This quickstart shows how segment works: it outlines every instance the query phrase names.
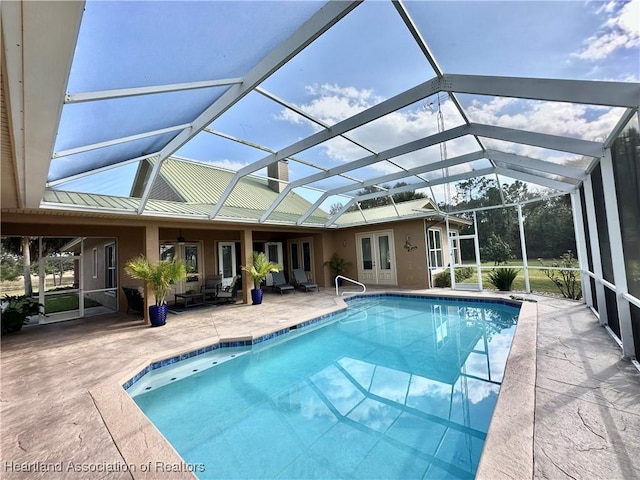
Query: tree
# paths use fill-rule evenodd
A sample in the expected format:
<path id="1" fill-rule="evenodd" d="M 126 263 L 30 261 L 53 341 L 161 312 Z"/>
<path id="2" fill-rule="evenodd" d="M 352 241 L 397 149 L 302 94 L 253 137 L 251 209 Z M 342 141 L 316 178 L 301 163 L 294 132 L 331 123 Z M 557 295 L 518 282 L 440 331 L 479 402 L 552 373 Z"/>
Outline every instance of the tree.
<path id="1" fill-rule="evenodd" d="M 571 201 L 568 195 L 559 197 L 554 197 L 543 201 L 530 203 L 523 207 L 524 223 L 528 254 L 530 258 L 557 258 L 565 252 L 576 250 Z"/>
<path id="2" fill-rule="evenodd" d="M 340 211 L 343 207 L 343 204 L 339 202 L 335 202 L 337 203 L 332 204 L 330 208 L 329 213 L 330 215 L 334 215 Z"/>
<path id="3" fill-rule="evenodd" d="M 389 205 L 392 203 L 391 197 L 395 203 L 400 203 L 416 199 L 425 198 L 425 195 L 421 193 L 416 193 L 414 189 L 409 191 L 388 195 L 382 195 L 378 197 L 359 201 L 361 209 L 366 209 Z M 391 189 L 390 185 L 382 185 L 381 187 L 373 186 L 364 187 L 362 190 L 358 191 L 357 195 L 360 196 L 376 193 Z M 409 185 L 405 182 L 397 182 L 393 188 L 403 187 Z"/>
<path id="4" fill-rule="evenodd" d="M 367 209 L 374 208 L 391 204 L 391 201 L 388 195 L 383 195 L 373 198 L 361 200 L 359 202 L 361 209 Z M 379 193 L 389 189 L 389 185 L 383 185 L 382 187 L 374 186 L 369 186 L 365 187 L 357 193 L 358 196 L 362 196 L 371 194 L 375 193 Z"/>
<path id="5" fill-rule="evenodd" d="M 400 203 L 417 199 L 426 198 L 424 194 L 413 190 L 409 190 L 409 191 L 398 193 L 392 195 L 394 202 Z M 396 188 L 408 185 L 407 183 L 403 182 L 399 182 L 394 185 L 394 188 Z"/>
<path id="6" fill-rule="evenodd" d="M 504 264 L 513 257 L 511 246 L 498 235 L 492 234 L 485 246 L 481 247 L 481 257 L 493 261 L 495 265 Z"/>
<path id="7" fill-rule="evenodd" d="M 575 251 L 572 210 L 569 196 L 561 196 L 526 204 L 522 207 L 528 258 L 553 258 L 569 250 Z M 527 184 L 517 181 L 499 187 L 495 179 L 483 177 L 460 182 L 456 185 L 457 192 L 454 202 L 456 209 L 473 209 L 502 204 L 501 191 L 506 203 L 516 203 L 534 198 L 544 192 L 529 192 Z M 513 255 L 518 256 L 522 254 L 517 212 L 515 207 L 485 210 L 477 213 L 478 238 L 480 245 L 489 245 L 493 234 L 509 246 Z M 468 242 L 462 246 L 461 253 L 463 259 L 473 258 L 472 245 Z M 474 226 L 461 229 L 460 234 L 473 234 Z M 494 252 L 484 249 L 481 257 L 486 258 L 485 253 L 495 258 Z M 471 218 L 470 214 L 462 216 Z"/>
<path id="8" fill-rule="evenodd" d="M 2 246 L 3 252 L 21 257 L 23 262 L 23 279 L 25 296 L 30 297 L 33 295 L 33 288 L 31 280 L 32 264 L 39 260 L 39 239 L 26 236 L 24 237 L 8 237 L 2 238 Z M 42 238 L 42 255 L 45 256 L 60 252 L 61 248 L 70 241 L 68 238 L 48 238 Z"/>
<path id="9" fill-rule="evenodd" d="M 0 279 L 4 281 L 10 281 L 17 280 L 23 272 L 22 258 L 20 256 L 7 252 L 3 244 L 0 259 Z"/>

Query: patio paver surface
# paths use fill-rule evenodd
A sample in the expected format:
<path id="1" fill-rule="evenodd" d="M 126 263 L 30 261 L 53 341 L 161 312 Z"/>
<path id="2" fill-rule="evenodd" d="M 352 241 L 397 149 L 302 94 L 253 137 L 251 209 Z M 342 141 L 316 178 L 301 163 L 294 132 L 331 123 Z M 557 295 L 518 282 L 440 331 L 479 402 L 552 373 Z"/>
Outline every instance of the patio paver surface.
<path id="1" fill-rule="evenodd" d="M 213 344 L 220 338 L 243 337 L 265 333 L 339 309 L 333 289 L 325 288 L 318 292 L 287 294 L 266 293 L 264 303 L 259 306 L 241 304 L 193 309 L 179 315 L 170 315 L 166 326 L 153 329 L 145 326 L 137 316 L 117 314 L 25 328 L 20 333 L 2 338 L 0 415 L 2 458 L 0 478 L 91 478 L 128 479 L 133 477 L 128 471 L 104 471 L 125 462 L 89 392 L 131 365 L 173 350 L 208 341 Z M 620 350 L 583 304 L 544 297 L 535 297 L 538 301 L 538 349 L 534 443 L 534 477 L 547 479 L 572 478 L 640 479 L 640 375 L 630 363 L 620 359 Z M 425 290 L 419 293 L 442 294 L 449 291 Z M 76 471 L 90 467 L 101 471 Z M 25 465 L 32 471 L 20 472 Z"/>

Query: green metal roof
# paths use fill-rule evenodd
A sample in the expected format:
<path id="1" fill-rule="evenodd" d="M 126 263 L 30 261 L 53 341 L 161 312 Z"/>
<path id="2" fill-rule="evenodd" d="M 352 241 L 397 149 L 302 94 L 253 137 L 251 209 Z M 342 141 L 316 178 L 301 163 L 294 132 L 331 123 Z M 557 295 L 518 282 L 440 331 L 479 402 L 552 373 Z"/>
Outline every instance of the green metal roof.
<path id="1" fill-rule="evenodd" d="M 207 219 L 233 174 L 233 173 L 213 166 L 178 158 L 171 158 L 163 163 L 160 174 L 163 178 L 184 201 L 182 202 L 156 198 L 150 199 L 145 208 L 145 213 L 153 215 L 191 217 L 201 219 Z M 253 176 L 246 176 L 241 179 L 233 193 L 227 200 L 216 219 L 223 221 L 234 221 L 256 223 L 279 194 L 269 187 L 266 179 Z M 75 208 L 105 212 L 137 212 L 140 204 L 140 198 L 114 196 L 64 191 L 49 188 L 44 191 L 44 203 L 49 206 Z M 300 216 L 311 207 L 311 203 L 291 191 L 282 201 L 266 223 L 295 225 Z M 319 209 L 304 222 L 305 226 L 323 226 L 330 217 Z"/>
<path id="2" fill-rule="evenodd" d="M 161 176 L 188 202 L 216 204 L 233 176 L 234 172 L 221 169 L 214 166 L 179 158 L 172 157 L 163 162 L 160 172 Z M 225 207 L 235 207 L 243 209 L 257 209 L 261 211 L 258 219 L 277 197 L 278 193 L 269 188 L 266 179 L 253 176 L 246 176 L 241 179 L 236 187 L 225 203 Z M 311 204 L 300 196 L 292 192 L 285 197 L 274 213 L 287 213 L 294 214 L 298 217 L 310 208 Z M 317 211 L 315 215 L 327 220 L 329 215 L 323 216 L 321 211 Z"/>
<path id="3" fill-rule="evenodd" d="M 445 213 L 435 209 L 433 202 L 425 198 L 413 200 L 374 208 L 346 212 L 337 219 L 336 225 L 340 227 L 359 225 L 365 223 L 377 223 L 388 222 L 418 218 L 436 217 L 441 218 L 445 215 Z M 467 223 L 471 223 L 466 220 L 456 217 L 449 217 L 458 222 Z"/>

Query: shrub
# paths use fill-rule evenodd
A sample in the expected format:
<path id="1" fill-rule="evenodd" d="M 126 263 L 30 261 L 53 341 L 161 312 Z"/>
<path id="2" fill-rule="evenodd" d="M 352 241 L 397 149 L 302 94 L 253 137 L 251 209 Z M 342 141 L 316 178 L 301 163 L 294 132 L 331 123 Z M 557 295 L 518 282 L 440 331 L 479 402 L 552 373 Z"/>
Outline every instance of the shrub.
<path id="1" fill-rule="evenodd" d="M 513 282 L 517 276 L 520 270 L 513 268 L 505 268 L 501 269 L 493 269 L 488 275 L 489 282 L 500 291 L 511 291 Z"/>
<path id="2" fill-rule="evenodd" d="M 481 258 L 493 261 L 494 265 L 505 264 L 506 262 L 514 257 L 510 245 L 498 235 L 492 234 L 488 240 L 486 246 L 481 249 Z"/>
<path id="3" fill-rule="evenodd" d="M 42 312 L 43 305 L 26 296 L 12 296 L 7 295 L 2 299 L 1 330 L 1 334 L 11 333 L 21 330 L 22 326 L 26 323 L 28 317 Z"/>
<path id="4" fill-rule="evenodd" d="M 460 268 L 456 268 L 455 271 L 455 276 L 456 282 L 461 282 L 471 277 L 474 273 L 474 269 L 470 267 L 464 267 Z"/>
<path id="5" fill-rule="evenodd" d="M 446 270 L 438 274 L 434 278 L 434 287 L 446 288 L 451 287 L 450 271 Z M 474 269 L 470 267 L 465 267 L 459 268 L 455 268 L 455 279 L 458 284 L 469 278 L 473 275 Z"/>
<path id="6" fill-rule="evenodd" d="M 448 270 L 442 272 L 438 274 L 434 277 L 434 286 L 437 287 L 444 288 L 451 287 L 451 282 L 450 273 Z"/>
<path id="7" fill-rule="evenodd" d="M 0 280 L 5 281 L 13 281 L 18 279 L 23 273 L 23 267 L 22 258 L 19 258 L 13 255 L 7 254 L 3 252 L 0 257 Z"/>
<path id="8" fill-rule="evenodd" d="M 543 270 L 544 275 L 548 277 L 556 286 L 564 297 L 571 299 L 578 300 L 582 298 L 581 284 L 579 278 L 579 272 L 574 270 Z M 579 265 L 577 261 L 573 256 L 571 250 L 569 250 L 561 256 L 559 261 L 553 261 L 552 266 L 559 268 L 575 268 Z M 542 259 L 538 259 L 540 263 L 544 266 Z"/>

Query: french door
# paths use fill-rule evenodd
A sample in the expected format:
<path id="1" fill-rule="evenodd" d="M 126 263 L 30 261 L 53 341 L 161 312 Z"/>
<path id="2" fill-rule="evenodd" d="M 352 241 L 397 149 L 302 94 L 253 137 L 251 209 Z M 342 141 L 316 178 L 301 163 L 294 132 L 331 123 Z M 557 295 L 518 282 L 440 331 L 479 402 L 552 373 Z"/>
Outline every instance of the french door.
<path id="1" fill-rule="evenodd" d="M 358 261 L 358 280 L 363 283 L 371 285 L 396 285 L 396 278 L 395 253 L 393 243 L 393 231 L 387 231 L 371 232 L 356 235 L 356 241 Z"/>
<path id="2" fill-rule="evenodd" d="M 282 242 L 266 242 L 264 246 L 266 258 L 269 261 L 279 265 L 281 269 L 284 267 L 283 248 Z M 267 286 L 271 286 L 273 283 L 271 272 L 267 275 L 266 284 Z"/>
<path id="3" fill-rule="evenodd" d="M 172 286 L 169 293 L 169 298 L 176 293 L 180 294 L 191 291 L 199 291 L 202 280 L 201 247 L 200 242 L 188 242 L 184 243 L 178 242 L 163 242 L 160 247 L 160 260 L 165 260 L 169 261 L 175 259 L 184 261 L 187 275 L 184 280 Z"/>
<path id="4" fill-rule="evenodd" d="M 218 242 L 218 271 L 221 276 L 222 274 L 222 286 L 229 286 L 232 282 L 233 278 L 237 273 L 237 260 L 236 246 L 235 242 Z"/>
<path id="5" fill-rule="evenodd" d="M 313 262 L 313 244 L 311 238 L 301 238 L 289 241 L 289 257 L 290 261 L 289 265 L 290 269 L 288 280 L 291 281 L 293 278 L 293 270 L 300 268 L 304 270 L 307 277 L 310 281 L 314 281 Z"/>

